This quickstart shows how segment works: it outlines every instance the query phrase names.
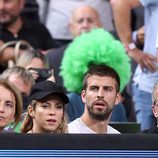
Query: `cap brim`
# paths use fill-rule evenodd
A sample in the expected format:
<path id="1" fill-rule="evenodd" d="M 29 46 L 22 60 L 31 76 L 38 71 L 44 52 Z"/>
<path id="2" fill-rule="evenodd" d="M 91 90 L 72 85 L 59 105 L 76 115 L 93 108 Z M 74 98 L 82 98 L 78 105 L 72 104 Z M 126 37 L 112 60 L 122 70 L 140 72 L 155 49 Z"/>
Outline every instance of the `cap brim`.
<path id="1" fill-rule="evenodd" d="M 30 96 L 29 103 L 33 100 L 37 100 L 44 99 L 46 97 L 50 95 L 56 94 L 60 96 L 61 96 L 61 98 L 65 104 L 69 103 L 69 99 L 66 94 L 59 92 L 51 92 L 53 91 L 49 92 L 41 92 L 43 91 L 36 93 L 39 95 L 35 95 L 31 97 Z"/>

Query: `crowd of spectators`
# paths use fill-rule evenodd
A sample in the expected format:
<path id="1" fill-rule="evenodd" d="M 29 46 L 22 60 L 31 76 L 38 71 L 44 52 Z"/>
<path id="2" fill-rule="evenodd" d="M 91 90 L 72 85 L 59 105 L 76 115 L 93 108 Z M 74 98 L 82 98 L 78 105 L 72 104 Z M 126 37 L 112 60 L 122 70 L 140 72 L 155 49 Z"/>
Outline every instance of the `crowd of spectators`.
<path id="1" fill-rule="evenodd" d="M 45 133 L 110 133 L 121 134 L 118 130 L 108 125 L 113 122 L 122 123 L 134 122 L 141 127 L 137 132 L 148 133 L 158 133 L 158 128 L 157 122 L 158 117 L 157 94 L 158 67 L 157 60 L 157 51 L 158 31 L 157 27 L 158 9 L 158 4 L 157 0 L 84 0 L 64 0 L 60 1 L 52 0 L 1 0 L 0 3 L 0 132 Z M 96 41 L 92 38 L 82 42 L 82 38 L 98 29 L 104 30 L 106 35 L 110 34 L 108 42 L 113 41 L 110 45 L 114 48 L 113 53 L 121 52 L 120 56 L 126 52 L 124 60 L 128 62 L 131 68 L 122 67 L 121 72 L 128 75 L 122 79 L 117 68 L 124 65 L 119 61 L 116 66 L 111 64 L 112 60 L 108 59 L 116 56 L 109 55 L 109 58 L 105 54 L 111 53 L 111 47 L 108 51 L 102 47 L 103 57 L 99 57 L 99 48 L 102 43 L 102 38 L 95 49 L 93 45 L 89 45 L 88 49 L 94 48 L 95 55 L 90 53 L 90 58 L 85 56 L 88 63 L 88 67 L 80 64 L 73 54 L 69 61 L 75 61 L 81 69 L 75 68 L 72 64 L 71 68 L 76 74 L 81 71 L 80 79 L 83 83 L 81 91 L 70 90 L 67 84 L 67 80 L 63 77 L 62 70 L 67 68 L 67 64 L 63 69 L 63 59 L 67 58 L 66 53 L 69 53 L 71 48 L 77 43 L 79 46 L 72 49 L 78 48 L 74 52 L 84 54 L 82 47 L 87 44 L 89 40 Z M 79 87 L 74 79 L 74 86 Z M 126 83 L 121 90 L 123 81 Z M 91 60 L 94 55 L 97 60 Z M 121 60 L 118 56 L 115 60 Z M 94 38 L 98 35 L 94 33 Z"/>

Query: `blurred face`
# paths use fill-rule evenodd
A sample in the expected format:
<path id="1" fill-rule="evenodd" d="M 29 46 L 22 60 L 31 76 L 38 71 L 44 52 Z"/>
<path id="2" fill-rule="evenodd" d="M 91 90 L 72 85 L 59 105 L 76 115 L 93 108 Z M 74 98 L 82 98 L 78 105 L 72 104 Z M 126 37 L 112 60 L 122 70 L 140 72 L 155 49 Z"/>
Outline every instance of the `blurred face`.
<path id="1" fill-rule="evenodd" d="M 85 7 L 81 7 L 76 10 L 73 14 L 73 16 L 70 23 L 70 29 L 74 37 L 75 37 L 85 32 L 89 32 L 90 31 L 94 28 L 102 27 L 101 26 L 101 24 L 98 13 L 93 9 L 87 6 L 83 6 Z"/>
<path id="2" fill-rule="evenodd" d="M 31 62 L 28 64 L 26 68 L 29 69 L 29 70 L 31 73 L 35 81 L 36 79 L 36 82 L 38 78 L 39 79 L 39 77 L 41 77 L 39 73 L 37 73 L 39 72 L 33 69 L 30 68 L 34 68 L 41 69 L 47 68 L 46 67 L 43 61 L 39 58 L 35 58 L 37 57 L 33 58 Z M 44 79 L 45 81 L 45 78 Z M 39 82 L 39 80 L 38 81 Z"/>
<path id="3" fill-rule="evenodd" d="M 58 127 L 62 122 L 64 114 L 64 112 L 63 108 L 64 104 L 61 99 L 57 96 L 52 96 L 48 98 L 47 99 L 40 102 L 37 102 L 35 109 L 35 111 L 32 106 L 29 106 L 29 114 L 32 116 L 33 120 L 33 126 L 32 133 L 51 133 L 58 128 Z"/>
<path id="4" fill-rule="evenodd" d="M 15 111 L 16 102 L 15 99 L 14 94 L 4 87 L 0 85 L 0 131 L 4 130 L 2 129 L 4 128 L 9 124 L 14 121 Z"/>
<path id="5" fill-rule="evenodd" d="M 156 98 L 155 103 L 153 106 L 152 104 L 152 110 L 154 115 L 158 122 L 158 89 L 156 89 L 154 95 L 155 100 Z M 158 127 L 158 124 L 157 125 Z"/>
<path id="6" fill-rule="evenodd" d="M 109 77 L 102 77 L 95 75 L 93 75 L 89 77 L 87 81 L 88 84 L 87 89 L 82 91 L 81 96 L 82 94 L 82 99 L 85 104 L 86 111 L 87 115 L 96 120 L 101 120 L 99 121 L 107 120 L 109 117 L 113 109 L 114 105 L 119 103 L 120 98 L 120 94 L 116 92 L 116 82 L 113 78 Z"/>
<path id="7" fill-rule="evenodd" d="M 21 12 L 22 8 L 23 10 L 24 0 L 0 0 L 0 24 L 3 24 L 8 26 L 9 25 L 15 22 L 19 16 Z"/>
<path id="8" fill-rule="evenodd" d="M 40 69 L 45 68 L 45 66 L 43 62 L 40 58 L 35 58 L 37 57 L 33 58 L 32 60 L 27 67 L 27 69 L 32 68 L 42 68 Z"/>
<path id="9" fill-rule="evenodd" d="M 12 75 L 7 79 L 12 83 L 18 88 L 22 95 L 23 96 L 28 96 L 30 93 L 32 87 L 31 83 L 27 82 L 28 83 L 24 82 L 24 80 L 20 77 L 22 76 L 16 75 Z"/>

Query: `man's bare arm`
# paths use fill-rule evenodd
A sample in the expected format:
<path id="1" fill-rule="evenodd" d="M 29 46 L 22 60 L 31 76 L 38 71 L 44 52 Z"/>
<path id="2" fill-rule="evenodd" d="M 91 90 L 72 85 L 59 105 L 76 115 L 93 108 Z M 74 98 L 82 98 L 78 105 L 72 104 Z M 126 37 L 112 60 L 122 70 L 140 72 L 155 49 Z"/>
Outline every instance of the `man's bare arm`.
<path id="1" fill-rule="evenodd" d="M 136 7 L 140 5 L 141 5 L 139 0 L 110 0 L 111 5 L 112 7 L 113 13 L 116 29 L 120 39 L 125 46 L 132 42 L 132 38 L 131 23 L 131 10 Z M 142 51 L 136 48 L 128 52 L 128 55 L 132 58 L 138 63 L 139 63 L 142 69 L 145 68 L 149 69 L 152 72 L 156 71 L 157 69 L 156 65 L 154 63 L 156 60 L 156 58 L 148 54 L 143 53 Z"/>
<path id="2" fill-rule="evenodd" d="M 14 59 L 14 48 L 10 47 L 5 48 L 1 53 L 0 51 L 0 62 L 8 62 L 6 61 L 10 60 Z M 4 43 L 1 39 L 0 42 L 0 48 Z"/>
<path id="3" fill-rule="evenodd" d="M 131 26 L 131 10 L 135 7 L 139 6 L 140 5 L 139 0 L 110 0 L 113 12 L 114 20 L 117 32 L 119 36 L 121 41 L 123 42 L 121 43 L 127 44 L 132 42 L 132 37 L 131 33 L 132 35 Z"/>

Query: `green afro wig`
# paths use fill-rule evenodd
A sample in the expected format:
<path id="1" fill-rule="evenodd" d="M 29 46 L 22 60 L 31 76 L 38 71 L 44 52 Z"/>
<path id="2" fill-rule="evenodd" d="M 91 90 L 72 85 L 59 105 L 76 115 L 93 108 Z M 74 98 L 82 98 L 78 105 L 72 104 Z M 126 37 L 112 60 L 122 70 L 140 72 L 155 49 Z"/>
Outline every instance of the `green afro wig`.
<path id="1" fill-rule="evenodd" d="M 119 75 L 121 83 L 120 87 L 120 91 L 122 91 L 130 79 L 131 73 L 130 59 L 126 53 L 122 44 L 117 40 L 115 40 L 113 36 L 109 33 L 102 29 L 95 29 L 90 32 L 83 34 L 80 36 L 74 39 L 74 40 L 69 46 L 64 53 L 64 55 L 61 66 L 61 70 L 60 74 L 63 78 L 65 88 L 70 92 L 75 92 L 80 93 L 82 89 L 82 83 L 84 75 L 87 70 L 90 63 L 99 64 L 104 64 L 111 67 L 115 69 L 115 70 Z"/>

